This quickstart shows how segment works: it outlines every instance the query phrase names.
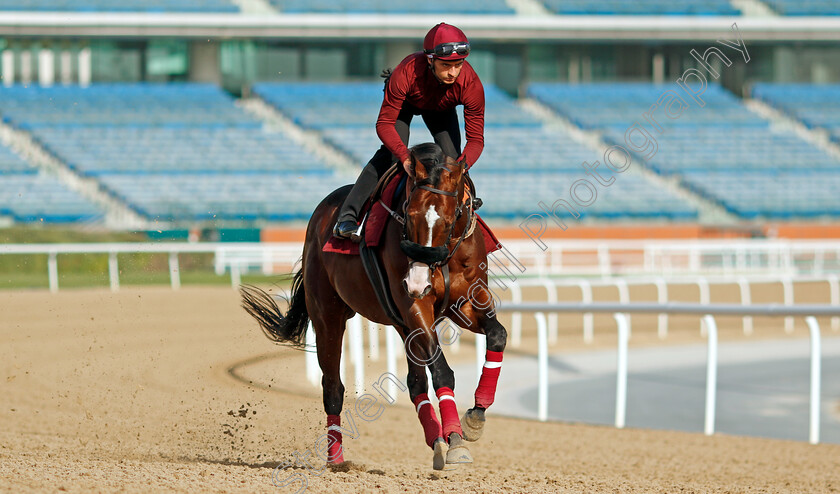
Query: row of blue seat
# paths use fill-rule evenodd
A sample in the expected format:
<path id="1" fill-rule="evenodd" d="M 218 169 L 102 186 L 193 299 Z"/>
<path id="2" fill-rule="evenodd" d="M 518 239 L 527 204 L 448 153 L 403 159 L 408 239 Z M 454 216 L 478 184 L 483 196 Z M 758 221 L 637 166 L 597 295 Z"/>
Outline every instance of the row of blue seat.
<path id="1" fill-rule="evenodd" d="M 92 176 L 110 173 L 218 173 L 230 172 L 251 173 L 262 172 L 326 173 L 329 169 L 316 157 L 291 141 L 282 133 L 234 128 L 208 129 L 203 128 L 175 129 L 151 128 L 147 129 L 125 128 L 54 128 L 35 129 L 32 133 L 45 149 L 60 157 L 69 166 L 84 175 Z"/>
<path id="2" fill-rule="evenodd" d="M 455 10 L 459 14 L 487 14 L 510 15 L 516 12 L 503 0 L 462 0 L 455 7 L 449 0 L 426 0 L 419 2 L 408 0 L 269 0 L 270 3 L 283 13 L 353 13 L 420 14 L 449 13 Z"/>
<path id="3" fill-rule="evenodd" d="M 0 0 L 0 10 L 7 11 L 56 11 L 79 12 L 147 12 L 152 13 L 187 12 L 237 13 L 241 10 L 230 0 L 83 0 Z"/>
<path id="4" fill-rule="evenodd" d="M 52 223 L 68 223 L 96 221 L 104 216 L 104 211 L 96 205 L 76 192 L 67 188 L 57 177 L 35 173 L 25 174 L 0 174 L 0 215 L 8 216 L 19 222 Z"/>
<path id="5" fill-rule="evenodd" d="M 840 84 L 813 85 L 793 84 L 773 84 L 765 83 L 754 85 L 752 92 L 753 96 L 766 102 L 776 107 L 802 122 L 810 128 L 821 128 L 827 131 L 832 139 L 840 144 Z"/>
<path id="6" fill-rule="evenodd" d="M 728 0 L 694 0 L 690 1 L 648 0 L 631 1 L 619 0 L 541 0 L 550 12 L 562 15 L 667 15 L 676 16 L 741 15 L 741 11 Z M 113 12 L 132 12 L 165 13 L 178 12 L 239 13 L 239 7 L 230 0 L 124 0 L 117 2 L 110 0 L 0 0 L 0 11 Z M 268 0 L 272 5 L 283 13 L 433 14 L 452 12 L 452 4 L 446 0 L 427 0 L 423 2 L 414 2 L 407 0 Z M 835 0 L 765 0 L 779 14 L 792 16 L 813 15 L 840 15 L 840 4 Z M 472 0 L 460 2 L 457 9 L 459 14 L 486 15 L 512 15 L 516 12 L 503 0 Z"/>
<path id="7" fill-rule="evenodd" d="M 137 212 L 149 218 L 162 221 L 207 220 L 233 220 L 246 221 L 259 219 L 273 221 L 303 220 L 308 218 L 320 200 L 330 191 L 351 181 L 353 177 L 333 173 L 328 175 L 316 177 L 307 175 L 299 176 L 288 174 L 250 174 L 231 173 L 215 176 L 189 174 L 177 175 L 165 175 L 151 174 L 133 176 L 119 175 L 102 175 L 100 180 L 104 189 L 133 207 Z"/>
<path id="8" fill-rule="evenodd" d="M 643 84 L 595 84 L 591 85 L 535 84 L 527 89 L 530 95 L 581 126 L 601 131 L 608 142 L 628 148 L 637 160 L 659 173 L 676 175 L 685 186 L 743 217 L 791 215 L 818 216 L 831 213 L 835 204 L 821 204 L 817 199 L 833 194 L 833 181 L 820 179 L 821 174 L 830 174 L 840 168 L 839 160 L 789 131 L 772 128 L 768 122 L 746 108 L 741 101 L 717 85 L 709 85 L 702 97 L 706 104 L 702 108 L 691 100 L 685 101 L 687 110 L 676 119 L 666 118 L 663 107 L 653 114 L 663 131 L 656 131 L 642 115 L 650 110 L 668 90 L 675 90 L 671 95 L 685 97 L 676 86 Z M 799 202 L 787 200 L 792 191 L 800 198 Z M 807 93 L 809 88 L 799 88 L 800 92 Z M 691 121 L 692 125 L 683 125 L 682 121 Z M 642 121 L 641 129 L 633 126 Z"/>
<path id="9" fill-rule="evenodd" d="M 0 89 L 0 110 L 4 121 L 28 129 L 57 126 L 84 127 L 95 125 L 110 127 L 114 126 L 215 127 L 236 126 L 246 128 L 258 128 L 262 123 L 234 105 L 233 98 L 216 86 L 205 84 L 102 84 L 86 88 L 75 86 L 44 88 L 33 86 L 16 86 Z"/>
<path id="10" fill-rule="evenodd" d="M 637 0 L 633 1 L 617 0 L 542 0 L 548 9 L 556 13 L 566 15 L 722 15 L 741 15 L 740 10 L 736 8 L 727 0 L 693 0 L 689 1 L 657 0 Z"/>
<path id="11" fill-rule="evenodd" d="M 765 0 L 775 11 L 783 15 L 796 16 L 835 16 L 840 15 L 840 3 L 836 0 Z"/>

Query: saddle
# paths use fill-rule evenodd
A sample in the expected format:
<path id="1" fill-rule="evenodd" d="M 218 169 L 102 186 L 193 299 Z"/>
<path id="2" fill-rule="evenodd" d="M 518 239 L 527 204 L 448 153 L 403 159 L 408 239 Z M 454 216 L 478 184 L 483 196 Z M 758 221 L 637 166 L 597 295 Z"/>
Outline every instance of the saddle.
<path id="1" fill-rule="evenodd" d="M 395 164 L 386 171 L 380 179 L 371 196 L 366 202 L 361 212 L 362 222 L 362 236 L 369 247 L 378 246 L 389 217 L 388 209 L 401 206 L 400 199 L 404 194 L 407 177 L 399 164 Z M 359 255 L 359 244 L 347 239 L 331 237 L 323 247 L 323 252 L 330 252 L 351 255 Z"/>

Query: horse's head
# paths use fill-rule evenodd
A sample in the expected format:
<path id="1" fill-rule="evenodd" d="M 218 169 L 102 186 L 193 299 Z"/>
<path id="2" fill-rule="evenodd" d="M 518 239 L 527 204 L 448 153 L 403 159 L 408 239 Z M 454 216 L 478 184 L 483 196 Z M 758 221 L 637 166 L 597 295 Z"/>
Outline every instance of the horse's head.
<path id="1" fill-rule="evenodd" d="M 411 150 L 411 157 L 414 179 L 410 185 L 403 236 L 400 246 L 402 250 L 410 259 L 409 271 L 404 279 L 404 284 L 410 296 L 420 298 L 426 295 L 431 288 L 431 275 L 433 269 L 447 261 L 450 255 L 449 244 L 453 236 L 454 227 L 462 212 L 461 199 L 463 195 L 465 162 L 457 162 L 443 153 L 439 146 L 430 143 L 414 146 Z"/>

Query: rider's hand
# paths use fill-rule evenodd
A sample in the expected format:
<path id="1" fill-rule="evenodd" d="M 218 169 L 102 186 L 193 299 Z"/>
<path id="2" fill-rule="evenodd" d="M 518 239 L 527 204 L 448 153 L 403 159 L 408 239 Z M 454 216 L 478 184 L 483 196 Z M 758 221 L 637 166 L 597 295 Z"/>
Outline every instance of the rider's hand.
<path id="1" fill-rule="evenodd" d="M 403 163 L 403 165 L 404 169 L 409 176 L 413 177 L 414 175 L 413 170 L 411 165 L 411 161 L 410 159 L 406 159 Z"/>

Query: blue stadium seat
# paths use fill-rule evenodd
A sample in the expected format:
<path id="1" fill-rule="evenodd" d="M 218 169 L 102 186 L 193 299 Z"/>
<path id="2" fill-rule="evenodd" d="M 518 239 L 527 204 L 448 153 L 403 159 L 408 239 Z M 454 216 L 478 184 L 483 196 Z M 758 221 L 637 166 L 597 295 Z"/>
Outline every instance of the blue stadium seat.
<path id="1" fill-rule="evenodd" d="M 241 10 L 230 0 L 92 0 L 0 0 L 0 11 L 37 11 L 82 12 L 134 12 L 157 13 L 179 12 L 188 13 L 236 13 Z"/>
<path id="2" fill-rule="evenodd" d="M 0 145 L 0 215 L 11 217 L 15 222 L 63 223 L 68 222 L 93 221 L 102 217 L 103 213 L 97 206 L 76 192 L 69 189 L 55 177 L 39 173 L 37 169 L 28 163 L 7 147 Z"/>
<path id="3" fill-rule="evenodd" d="M 717 85 L 709 85 L 702 97 L 706 105 L 701 108 L 674 85 L 632 84 L 610 84 L 585 85 L 531 84 L 528 94 L 584 128 L 599 131 L 609 143 L 626 146 L 626 133 L 637 121 L 657 139 L 657 153 L 647 161 L 636 152 L 634 158 L 660 174 L 673 176 L 685 186 L 718 203 L 730 211 L 743 217 L 811 217 L 829 214 L 840 205 L 840 198 L 834 203 L 829 199 L 832 181 L 819 179 L 820 174 L 833 175 L 840 167 L 840 161 L 789 131 L 775 129 L 765 120 L 748 110 L 740 101 Z M 675 90 L 678 95 L 687 99 L 688 109 L 676 119 L 668 119 L 661 109 L 652 114 L 662 128 L 661 134 L 642 118 L 667 90 Z M 758 95 L 770 92 L 757 88 Z"/>
<path id="4" fill-rule="evenodd" d="M 632 1 L 620 0 L 542 0 L 549 10 L 561 15 L 702 15 L 741 15 L 740 10 L 736 8 L 727 0 L 636 0 Z"/>
<path id="5" fill-rule="evenodd" d="M 822 128 L 826 130 L 834 141 L 840 143 L 840 84 L 817 85 L 813 84 L 768 84 L 755 84 L 752 93 L 754 97 L 763 100 L 802 122 L 810 128 Z"/>
<path id="6" fill-rule="evenodd" d="M 833 16 L 840 15 L 840 1 L 836 0 L 765 0 L 766 3 L 779 13 L 783 15 L 796 16 Z"/>
<path id="7" fill-rule="evenodd" d="M 3 173 L 0 177 L 0 215 L 9 216 L 20 223 L 63 223 L 95 221 L 103 217 L 103 211 L 90 201 L 76 192 L 69 189 L 58 179 L 49 175 L 27 172 L 25 173 Z"/>
<path id="8" fill-rule="evenodd" d="M 367 14 L 430 14 L 451 13 L 455 10 L 459 14 L 466 14 L 471 15 L 484 14 L 510 15 L 516 12 L 503 0 L 464 0 L 455 5 L 451 2 L 446 0 L 426 0 L 419 2 L 408 0 L 269 0 L 270 3 L 283 13 L 344 13 Z"/>
<path id="9" fill-rule="evenodd" d="M 3 145 L 0 145 L 0 180 L 2 175 L 11 174 L 33 174 L 37 173 L 37 169 L 25 161 L 19 156 Z"/>
<path id="10" fill-rule="evenodd" d="M 0 89 L 0 112 L 7 123 L 30 132 L 44 148 L 82 175 L 96 178 L 106 192 L 125 201 L 132 208 L 151 219 L 184 220 L 217 218 L 246 220 L 279 218 L 285 214 L 292 218 L 301 219 L 300 205 L 282 212 L 277 207 L 286 208 L 287 198 L 298 198 L 311 211 L 312 201 L 329 193 L 336 183 L 346 183 L 350 178 L 337 176 L 332 170 L 281 132 L 263 129 L 261 122 L 237 107 L 232 97 L 210 84 L 104 84 L 88 87 L 14 87 Z M 268 204 L 257 208 L 262 200 Z"/>
<path id="11" fill-rule="evenodd" d="M 583 145 L 560 129 L 550 129 L 517 105 L 513 99 L 494 86 L 485 86 L 486 111 L 485 148 L 480 160 L 471 171 L 481 196 L 486 199 L 482 215 L 489 218 L 515 219 L 541 211 L 537 203 L 541 200 L 551 204 L 562 194 L 567 194 L 571 184 L 588 176 L 580 163 L 598 161 L 597 152 Z M 361 167 L 382 144 L 373 129 L 382 99 L 382 83 L 317 84 L 311 83 L 273 83 L 255 85 L 254 92 L 300 125 L 320 132 L 327 141 L 355 159 Z M 696 218 L 697 210 L 680 197 L 662 191 L 644 177 L 635 177 L 626 181 L 623 190 L 633 192 L 628 195 L 606 193 L 591 207 L 587 208 L 583 215 L 598 218 Z M 419 117 L 412 122 L 409 146 L 430 141 L 430 135 Z M 463 123 L 463 113 L 458 117 Z"/>
<path id="12" fill-rule="evenodd" d="M 99 177 L 104 186 L 113 191 L 118 198 L 133 206 L 136 211 L 144 216 L 162 221 L 192 221 L 215 220 L 251 221 L 256 220 L 275 221 L 307 220 L 321 199 L 334 189 L 353 181 L 355 177 L 336 174 L 321 176 L 274 173 L 256 173 L 252 174 L 228 173 L 217 175 L 190 174 L 164 175 L 150 173 L 143 175 L 110 174 Z"/>

